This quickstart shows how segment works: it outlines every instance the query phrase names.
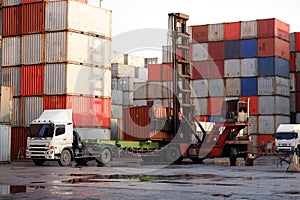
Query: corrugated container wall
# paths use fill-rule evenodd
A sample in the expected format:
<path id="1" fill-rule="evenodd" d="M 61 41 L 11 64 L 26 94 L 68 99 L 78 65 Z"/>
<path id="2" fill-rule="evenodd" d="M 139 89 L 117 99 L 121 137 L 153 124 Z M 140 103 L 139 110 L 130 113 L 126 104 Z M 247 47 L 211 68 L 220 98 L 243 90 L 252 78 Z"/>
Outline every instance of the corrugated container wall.
<path id="1" fill-rule="evenodd" d="M 20 0 L 2 0 L 3 6 L 13 6 L 21 4 L 23 2 Z"/>
<path id="2" fill-rule="evenodd" d="M 208 25 L 200 25 L 198 26 L 192 26 L 192 42 L 208 42 Z"/>
<path id="3" fill-rule="evenodd" d="M 258 74 L 258 59 L 256 58 L 251 58 L 247 59 L 242 59 L 241 62 L 241 75 L 242 77 L 246 77 L 257 76 Z"/>
<path id="4" fill-rule="evenodd" d="M 36 64 L 40 64 L 43 63 L 43 56 L 44 42 L 43 35 L 41 34 L 31 34 L 29 35 L 23 35 L 21 38 L 21 44 L 22 48 L 21 55 L 21 64 L 26 65 Z M 27 4 L 30 5 L 32 4 Z"/>
<path id="5" fill-rule="evenodd" d="M 21 95 L 24 96 L 40 96 L 44 94 L 44 65 L 35 65 L 31 66 L 22 66 L 21 69 Z"/>
<path id="6" fill-rule="evenodd" d="M 212 24 L 208 25 L 208 41 L 220 41 L 224 40 L 224 24 Z"/>
<path id="7" fill-rule="evenodd" d="M 257 21 L 255 20 L 251 20 L 253 21 L 242 21 L 241 24 L 241 39 L 256 38 L 257 38 Z"/>
<path id="8" fill-rule="evenodd" d="M 22 5 L 22 34 L 40 33 L 44 32 L 45 28 L 45 5 L 42 1 L 42 3 L 38 3 L 26 4 Z"/>
<path id="9" fill-rule="evenodd" d="M 27 136 L 28 136 L 25 130 L 24 131 L 24 127 L 21 127 L 17 128 L 12 128 L 11 131 L 11 158 L 13 159 L 18 158 L 18 155 L 19 151 L 21 148 L 26 149 L 27 147 Z M 25 152 L 24 150 L 24 154 L 20 156 L 23 156 L 25 159 Z"/>
<path id="10" fill-rule="evenodd" d="M 20 97 L 14 97 L 13 100 L 13 107 L 12 111 L 13 109 L 12 116 L 12 127 L 20 127 L 22 126 L 21 117 L 20 111 L 21 109 Z"/>
<path id="11" fill-rule="evenodd" d="M 20 6 L 14 6 L 12 7 L 6 7 L 2 8 L 3 13 L 2 24 L 2 35 L 5 36 L 16 36 L 21 34 L 21 30 L 22 30 L 21 24 L 22 16 L 21 17 L 22 11 L 22 7 Z M 5 3 L 4 1 L 3 3 Z"/>
<path id="12" fill-rule="evenodd" d="M 277 56 L 284 59 L 289 60 L 290 58 L 290 47 L 289 42 L 282 40 L 278 38 L 259 38 L 258 41 L 258 56 L 261 57 L 273 56 Z"/>
<path id="13" fill-rule="evenodd" d="M 2 39 L 2 66 L 13 66 L 20 65 L 21 51 L 21 47 L 20 49 L 21 43 L 21 37 L 6 37 Z"/>
<path id="14" fill-rule="evenodd" d="M 238 40 L 240 39 L 241 31 L 241 22 L 233 22 L 231 23 L 224 23 L 224 40 Z"/>
<path id="15" fill-rule="evenodd" d="M 284 40 L 289 41 L 290 41 L 290 28 L 289 24 L 287 24 L 279 20 L 273 18 L 271 19 L 265 19 L 257 20 L 258 32 L 258 37 L 278 37 Z"/>
<path id="16" fill-rule="evenodd" d="M 28 125 L 29 124 L 35 119 L 36 119 L 42 114 L 43 110 L 43 98 L 41 97 L 22 97 L 21 100 L 21 118 L 22 126 Z"/>
<path id="17" fill-rule="evenodd" d="M 10 125 L 1 125 L 0 123 L 0 163 L 10 163 L 11 161 L 11 129 Z"/>
<path id="18" fill-rule="evenodd" d="M 13 96 L 19 96 L 21 95 L 20 86 L 20 67 L 5 67 L 7 68 L 2 68 L 2 86 L 12 86 L 13 88 Z"/>

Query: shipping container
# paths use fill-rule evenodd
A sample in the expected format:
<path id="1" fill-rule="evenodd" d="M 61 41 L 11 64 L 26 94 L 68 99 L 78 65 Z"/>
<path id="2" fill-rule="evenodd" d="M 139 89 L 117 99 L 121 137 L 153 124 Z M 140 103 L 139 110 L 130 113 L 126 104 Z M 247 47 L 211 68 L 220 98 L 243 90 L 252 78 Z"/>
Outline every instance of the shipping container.
<path id="1" fill-rule="evenodd" d="M 13 105 L 12 114 L 12 119 L 11 121 L 12 127 L 20 127 L 22 126 L 21 117 L 21 113 L 20 115 L 21 108 L 20 97 L 14 97 L 13 100 L 12 107 Z"/>
<path id="2" fill-rule="evenodd" d="M 256 58 L 250 58 L 246 59 L 241 59 L 241 76 L 244 77 L 253 77 L 258 76 L 258 59 Z"/>
<path id="3" fill-rule="evenodd" d="M 147 68 L 137 67 L 135 70 L 135 78 L 137 78 L 145 81 L 148 80 L 148 70 Z"/>
<path id="4" fill-rule="evenodd" d="M 296 94 L 295 93 L 291 93 L 290 96 L 290 111 L 294 113 L 296 112 Z"/>
<path id="5" fill-rule="evenodd" d="M 275 151 L 275 136 L 274 138 L 273 133 L 261 134 L 259 133 L 258 135 L 254 135 L 250 137 L 256 137 L 255 142 L 256 140 L 256 146 L 257 152 L 262 153 L 263 153 L 262 149 L 264 149 L 265 152 L 267 152 L 271 153 Z M 267 145 L 270 144 L 270 146 Z"/>
<path id="6" fill-rule="evenodd" d="M 94 139 L 105 140 L 109 140 L 111 139 L 110 134 L 111 136 L 111 132 L 110 129 L 96 128 L 75 128 L 74 130 L 78 132 L 78 133 L 82 140 L 83 139 Z"/>
<path id="7" fill-rule="evenodd" d="M 112 90 L 112 105 L 123 105 L 123 91 L 117 90 Z"/>
<path id="8" fill-rule="evenodd" d="M 299 92 L 300 90 L 300 73 L 299 72 L 295 72 L 297 73 L 294 73 L 295 77 L 295 88 L 296 92 Z"/>
<path id="9" fill-rule="evenodd" d="M 147 98 L 148 84 L 147 82 L 135 82 L 134 85 L 134 99 L 141 99 L 143 100 Z"/>
<path id="10" fill-rule="evenodd" d="M 135 77 L 135 68 L 134 66 L 121 64 L 119 64 L 115 63 L 111 65 L 112 67 L 112 77 L 114 78 L 129 77 L 133 77 L 131 78 Z"/>
<path id="11" fill-rule="evenodd" d="M 79 96 L 67 96 L 47 96 L 43 97 L 43 110 L 50 109 L 72 109 L 72 114 L 74 127 L 96 127 L 109 128 L 111 115 L 111 98 L 98 98 Z"/>
<path id="12" fill-rule="evenodd" d="M 224 79 L 211 79 L 209 80 L 208 81 L 208 88 L 209 96 L 214 97 L 224 97 L 225 93 L 225 90 Z"/>
<path id="13" fill-rule="evenodd" d="M 3 7 L 10 6 L 14 6 L 19 5 L 23 2 L 20 0 L 2 0 L 2 3 Z"/>
<path id="14" fill-rule="evenodd" d="M 300 72 L 300 51 L 298 52 L 296 52 L 295 55 L 295 64 L 296 72 Z M 299 42 L 300 44 L 300 39 Z"/>
<path id="15" fill-rule="evenodd" d="M 197 26 L 192 26 L 192 42 L 195 43 L 200 42 L 200 43 L 204 42 L 208 42 L 208 26 L 210 25 L 201 25 Z"/>
<path id="16" fill-rule="evenodd" d="M 194 114 L 198 116 L 199 115 L 208 115 L 208 98 L 195 98 L 194 97 L 193 102 L 195 109 Z"/>
<path id="17" fill-rule="evenodd" d="M 161 81 L 172 81 L 173 79 L 173 72 L 172 63 L 165 63 L 161 65 Z"/>
<path id="18" fill-rule="evenodd" d="M 222 114 L 222 110 L 224 98 L 208 98 L 208 115 L 212 115 L 219 116 Z"/>
<path id="19" fill-rule="evenodd" d="M 224 78 L 224 60 L 213 60 L 215 61 L 210 61 L 209 64 L 208 73 L 208 77 L 206 78 L 215 79 L 219 79 Z"/>
<path id="20" fill-rule="evenodd" d="M 42 33 L 45 31 L 45 5 L 43 2 L 40 2 L 36 3 L 26 4 L 22 5 L 22 34 Z"/>
<path id="21" fill-rule="evenodd" d="M 274 134 L 275 132 L 275 116 L 273 115 L 261 115 L 259 116 L 258 117 L 258 134 Z"/>
<path id="22" fill-rule="evenodd" d="M 208 80 L 195 80 L 193 81 L 192 96 L 199 97 L 208 97 Z"/>
<path id="23" fill-rule="evenodd" d="M 252 114 L 249 119 L 249 124 L 250 122 L 251 126 L 249 126 L 242 130 L 243 132 L 243 134 L 253 135 L 254 134 L 258 134 L 258 116 L 253 116 Z"/>
<path id="24" fill-rule="evenodd" d="M 22 97 L 20 102 L 21 104 L 21 122 L 23 126 L 25 126 L 31 123 L 32 121 L 36 119 L 42 114 L 43 110 L 43 98 L 41 97 Z"/>
<path id="25" fill-rule="evenodd" d="M 133 101 L 133 92 L 123 92 L 123 105 L 126 106 L 133 106 L 134 102 Z"/>
<path id="26" fill-rule="evenodd" d="M 291 112 L 290 115 L 290 124 L 296 124 L 296 113 L 295 112 Z"/>
<path id="27" fill-rule="evenodd" d="M 242 40 L 241 43 L 241 54 L 242 58 L 252 58 L 257 57 L 258 54 L 257 49 L 257 39 L 253 39 L 249 40 Z"/>
<path id="28" fill-rule="evenodd" d="M 10 163 L 11 161 L 11 129 L 10 125 L 0 124 L 0 163 Z"/>
<path id="29" fill-rule="evenodd" d="M 275 131 L 276 131 L 280 124 L 289 124 L 290 122 L 290 116 L 276 115 L 275 118 L 275 123 L 276 121 L 275 127 Z"/>
<path id="30" fill-rule="evenodd" d="M 258 75 L 261 76 L 281 76 L 287 78 L 289 78 L 289 61 L 285 60 L 281 58 L 273 57 L 264 57 L 258 59 Z"/>
<path id="31" fill-rule="evenodd" d="M 300 122 L 300 113 L 296 113 L 296 123 L 299 124 Z"/>
<path id="32" fill-rule="evenodd" d="M 2 8 L 2 36 L 7 36 L 5 37 L 13 36 L 17 36 L 21 34 L 22 26 L 22 7 L 20 6 L 15 6 L 11 7 L 6 7 Z M 4 5 L 9 2 L 7 1 L 3 1 Z M 16 2 L 18 1 L 16 0 L 15 0 Z"/>
<path id="33" fill-rule="evenodd" d="M 20 65 L 21 53 L 21 42 L 20 38 L 22 37 L 6 37 L 2 39 L 2 66 L 15 66 Z"/>
<path id="34" fill-rule="evenodd" d="M 289 42 L 283 40 L 278 38 L 259 38 L 258 41 L 258 57 L 262 57 L 275 56 L 289 60 L 290 58 L 290 46 Z"/>
<path id="35" fill-rule="evenodd" d="M 44 94 L 44 65 L 34 65 L 32 66 L 22 66 L 21 69 L 21 96 L 40 96 Z"/>
<path id="36" fill-rule="evenodd" d="M 239 40 L 241 36 L 241 22 L 233 22 L 229 23 L 224 23 L 224 40 Z"/>
<path id="37" fill-rule="evenodd" d="M 21 45 L 22 49 L 21 54 L 21 64 L 24 65 L 40 64 L 44 62 L 43 56 L 44 52 L 43 53 L 44 46 L 44 42 L 43 44 L 44 39 L 42 34 L 32 34 L 28 35 L 23 35 L 21 38 Z M 32 4 L 27 4 L 30 5 Z"/>
<path id="38" fill-rule="evenodd" d="M 251 20 L 253 21 L 242 21 L 241 24 L 241 39 L 257 38 L 257 21 L 255 20 Z"/>
<path id="39" fill-rule="evenodd" d="M 223 41 L 224 39 L 224 24 L 222 23 L 218 24 L 212 24 L 208 25 L 208 41 Z"/>
<path id="40" fill-rule="evenodd" d="M 249 111 L 251 116 L 253 115 L 257 115 L 259 114 L 258 109 L 258 96 L 247 96 L 245 97 L 241 97 L 242 100 L 245 100 L 249 99 L 250 101 Z"/>
<path id="41" fill-rule="evenodd" d="M 298 52 L 300 51 L 300 32 L 296 32 L 298 33 L 295 33 L 295 51 Z"/>
<path id="42" fill-rule="evenodd" d="M 124 56 L 124 60 L 125 64 L 130 65 L 137 67 L 145 67 L 145 58 L 143 57 L 131 54 L 125 54 Z"/>
<path id="43" fill-rule="evenodd" d="M 15 159 L 19 157 L 20 158 L 25 158 L 25 151 L 27 148 L 27 138 L 28 134 L 27 133 L 24 129 L 24 127 L 14 127 L 16 128 L 11 128 L 11 159 Z"/>
<path id="44" fill-rule="evenodd" d="M 240 40 L 228 40 L 230 41 L 225 41 L 225 59 L 231 59 L 240 58 L 241 56 L 241 47 Z"/>
<path id="45" fill-rule="evenodd" d="M 151 99 L 156 99 L 163 98 L 163 92 L 162 90 L 163 86 L 161 82 L 149 82 L 148 86 L 147 87 L 148 91 L 147 89 L 147 97 Z"/>
<path id="46" fill-rule="evenodd" d="M 290 52 L 290 72 L 295 72 L 296 70 L 296 53 L 294 52 Z"/>
<path id="47" fill-rule="evenodd" d="M 46 3 L 46 31 L 59 31 L 72 30 L 86 33 L 104 37 L 108 38 L 108 39 L 112 37 L 111 27 L 112 21 L 112 12 L 104 9 L 86 5 L 79 2 L 73 1 L 53 1 Z M 96 19 L 98 23 L 94 23 Z"/>
<path id="48" fill-rule="evenodd" d="M 54 95 L 69 94 L 84 95 L 102 97 L 111 97 L 111 72 L 109 69 L 82 65 L 70 64 L 61 63 L 59 64 L 47 64 L 45 67 L 45 72 L 44 93 L 47 95 Z"/>
<path id="49" fill-rule="evenodd" d="M 225 59 L 224 66 L 224 76 L 229 78 L 236 77 L 240 77 L 241 75 L 241 64 L 240 59 L 227 59 L 226 61 Z"/>
<path id="50" fill-rule="evenodd" d="M 295 94 L 296 98 L 295 96 L 296 102 L 296 112 L 299 113 L 300 113 L 300 103 L 299 98 L 300 100 L 300 92 L 296 92 Z"/>
<path id="51" fill-rule="evenodd" d="M 258 87 L 257 78 L 255 77 L 245 77 L 247 78 L 242 78 L 241 81 L 241 95 L 244 96 L 256 96 L 258 91 Z"/>
<path id="52" fill-rule="evenodd" d="M 111 119 L 110 126 L 111 133 L 110 138 L 112 140 L 122 140 L 122 138 L 120 138 L 121 127 L 119 125 L 119 120 L 117 119 Z"/>
<path id="53" fill-rule="evenodd" d="M 1 69 L 2 73 L 2 86 L 9 86 L 13 87 L 13 96 L 19 96 L 21 95 L 21 91 L 20 87 L 21 83 L 20 72 L 20 67 L 6 67 Z"/>
<path id="54" fill-rule="evenodd" d="M 11 186 L 9 185 L 0 185 L 0 193 L 1 197 L 3 195 L 10 195 L 11 194 L 10 189 Z"/>
<path id="55" fill-rule="evenodd" d="M 295 33 L 290 33 L 290 52 L 294 52 L 295 50 Z"/>
<path id="56" fill-rule="evenodd" d="M 234 97 L 239 96 L 237 97 L 241 96 L 241 79 L 239 78 L 232 78 L 230 79 L 226 79 L 226 93 L 225 93 L 227 97 Z"/>
<path id="57" fill-rule="evenodd" d="M 287 41 L 290 41 L 290 25 L 279 20 L 274 18 L 270 18 L 272 19 L 263 19 L 257 20 L 257 32 L 259 38 L 262 37 L 277 37 Z"/>
<path id="58" fill-rule="evenodd" d="M 208 45 L 208 43 L 195 43 L 197 44 L 192 44 L 192 61 L 202 61 L 209 60 Z"/>
<path id="59" fill-rule="evenodd" d="M 111 65 L 111 41 L 109 40 L 73 32 L 53 32 L 51 33 L 47 33 L 45 37 L 46 44 L 45 45 L 45 62 L 50 63 L 67 62 L 71 62 L 88 64 L 106 67 Z"/>
<path id="60" fill-rule="evenodd" d="M 127 91 L 134 91 L 134 86 L 135 78 L 125 77 L 123 77 L 119 79 L 118 84 L 118 90 Z"/>
<path id="61" fill-rule="evenodd" d="M 258 77 L 258 95 L 275 95 L 290 96 L 290 83 L 289 79 L 285 78 L 277 77 Z"/>
<path id="62" fill-rule="evenodd" d="M 151 81 L 160 81 L 161 79 L 161 64 L 150 64 L 152 65 L 148 65 L 148 80 Z"/>
<path id="63" fill-rule="evenodd" d="M 147 100 L 134 100 L 134 106 L 146 106 L 147 104 Z M 163 105 L 166 106 L 168 105 Z M 166 100 L 167 100 L 167 99 L 166 98 Z"/>
<path id="64" fill-rule="evenodd" d="M 220 41 L 216 42 L 209 42 L 208 45 L 208 54 L 210 59 L 213 60 L 220 60 L 224 59 L 224 43 L 223 41 Z"/>
<path id="65" fill-rule="evenodd" d="M 272 115 L 276 114 L 289 115 L 290 111 L 290 99 L 289 97 L 273 96 L 259 96 L 259 114 L 266 115 Z"/>
<path id="66" fill-rule="evenodd" d="M 121 105 L 112 105 L 111 108 L 111 117 L 115 119 L 122 119 L 123 115 L 122 113 L 123 111 L 123 106 Z"/>
<path id="67" fill-rule="evenodd" d="M 225 119 L 219 116 L 208 116 L 208 122 L 219 123 L 224 123 Z"/>
<path id="68" fill-rule="evenodd" d="M 209 76 L 209 67 L 210 61 L 199 61 L 197 62 L 192 62 L 192 79 L 196 80 L 203 79 L 207 79 Z"/>

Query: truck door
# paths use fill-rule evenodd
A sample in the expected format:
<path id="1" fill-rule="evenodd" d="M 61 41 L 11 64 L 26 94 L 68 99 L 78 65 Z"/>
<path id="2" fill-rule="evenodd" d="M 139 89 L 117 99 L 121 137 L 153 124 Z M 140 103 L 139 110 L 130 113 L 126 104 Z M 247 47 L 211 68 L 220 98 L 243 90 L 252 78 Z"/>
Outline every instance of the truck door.
<path id="1" fill-rule="evenodd" d="M 65 125 L 56 125 L 55 132 L 55 136 L 53 138 L 54 146 L 60 149 L 60 152 L 64 146 L 68 146 L 72 145 L 72 140 L 71 143 L 68 139 L 68 135 L 67 134 Z"/>

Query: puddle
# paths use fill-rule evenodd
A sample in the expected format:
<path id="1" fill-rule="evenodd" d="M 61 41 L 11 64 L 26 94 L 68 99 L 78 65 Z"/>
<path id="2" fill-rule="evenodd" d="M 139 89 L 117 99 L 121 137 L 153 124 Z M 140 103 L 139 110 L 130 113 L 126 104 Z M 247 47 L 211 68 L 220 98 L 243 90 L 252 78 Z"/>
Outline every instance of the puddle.
<path id="1" fill-rule="evenodd" d="M 20 193 L 26 193 L 26 186 L 24 185 L 0 185 L 0 195 L 6 195 Z"/>

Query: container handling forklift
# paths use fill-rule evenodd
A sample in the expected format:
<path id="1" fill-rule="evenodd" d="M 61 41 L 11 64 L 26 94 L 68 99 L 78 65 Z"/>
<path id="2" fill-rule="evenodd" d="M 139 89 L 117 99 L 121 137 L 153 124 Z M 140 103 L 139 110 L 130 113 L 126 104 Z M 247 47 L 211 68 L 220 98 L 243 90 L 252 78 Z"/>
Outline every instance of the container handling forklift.
<path id="1" fill-rule="evenodd" d="M 233 99 L 224 102 L 223 109 L 224 122 L 214 124 L 213 128 L 208 133 L 197 120 L 193 113 L 194 107 L 191 103 L 191 95 L 190 82 L 191 78 L 189 56 L 189 37 L 186 24 L 189 17 L 187 15 L 179 13 L 169 13 L 169 31 L 172 43 L 172 75 L 173 79 L 171 88 L 173 88 L 168 115 L 165 119 L 154 120 L 149 116 L 149 122 L 156 127 L 161 127 L 158 131 L 168 135 L 167 140 L 151 140 L 151 138 L 145 138 L 145 140 L 129 140 L 107 141 L 85 138 L 81 139 L 78 133 L 73 128 L 71 110 L 45 110 L 39 119 L 34 120 L 30 125 L 27 143 L 26 157 L 31 158 L 36 165 L 42 165 L 47 160 L 57 160 L 61 166 L 68 166 L 73 160 L 78 164 L 85 164 L 90 160 L 96 160 L 100 165 L 105 165 L 109 164 L 112 158 L 112 153 L 117 149 L 126 149 L 139 154 L 144 161 L 157 161 L 170 163 L 181 162 L 184 158 L 188 158 L 196 163 L 200 163 L 205 159 L 210 158 L 229 157 L 231 166 L 236 165 L 237 157 L 244 157 L 246 165 L 253 166 L 253 158 L 250 150 L 252 143 L 248 134 L 241 135 L 240 131 L 249 126 L 249 100 Z M 156 126 L 156 123 L 163 123 L 163 126 Z M 180 51 L 180 56 L 175 54 Z M 146 116 L 150 113 L 144 113 Z"/>

